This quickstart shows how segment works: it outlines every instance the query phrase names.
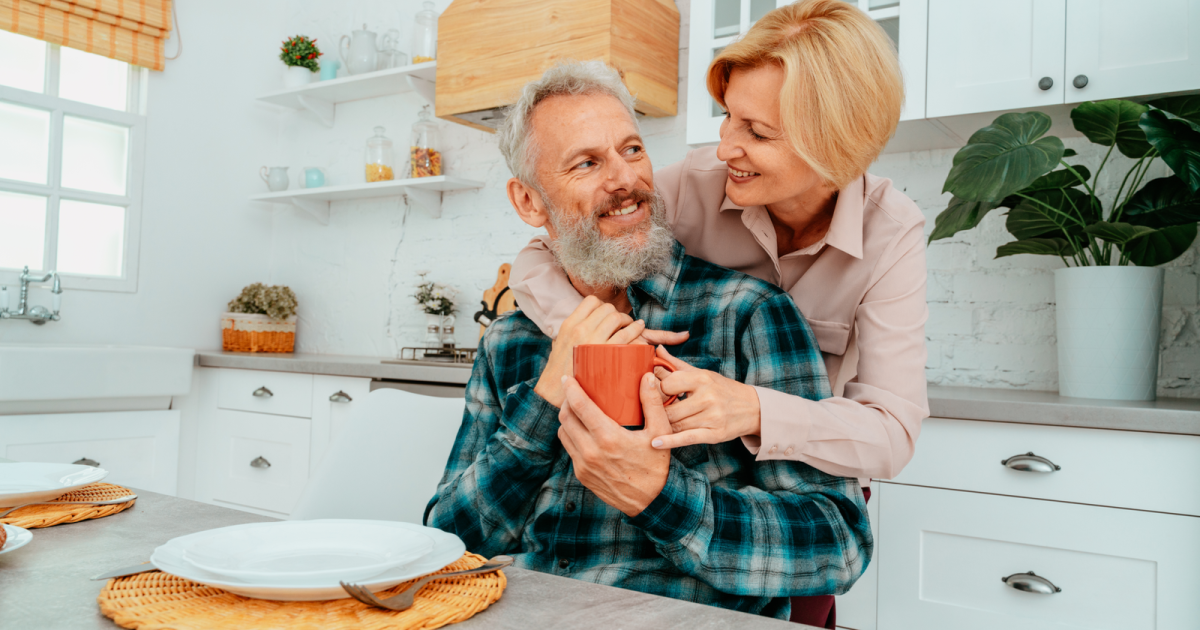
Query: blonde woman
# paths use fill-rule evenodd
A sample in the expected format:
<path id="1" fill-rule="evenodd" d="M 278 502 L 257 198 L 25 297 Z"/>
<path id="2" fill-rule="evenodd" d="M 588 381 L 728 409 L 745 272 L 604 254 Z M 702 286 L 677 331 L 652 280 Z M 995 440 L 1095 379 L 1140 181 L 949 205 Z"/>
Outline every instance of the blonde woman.
<path id="1" fill-rule="evenodd" d="M 856 7 L 837 0 L 805 0 L 767 13 L 742 39 L 726 47 L 711 63 L 706 78 L 709 93 L 727 111 L 718 147 L 692 150 L 684 159 L 655 173 L 656 187 L 666 200 L 669 220 L 687 253 L 777 284 L 789 292 L 816 334 L 835 396 L 817 402 L 738 382 L 676 361 L 681 369 L 661 381 L 665 394 L 687 393 L 686 399 L 667 408 L 675 433 L 654 444 L 662 449 L 741 438 L 759 460 L 793 459 L 835 475 L 859 478 L 869 497 L 869 478 L 893 478 L 911 459 L 922 421 L 928 414 L 925 369 L 926 277 L 923 216 L 915 204 L 887 180 L 866 173 L 896 129 L 903 100 L 903 84 L 894 47 L 880 27 Z M 582 301 L 540 237 L 518 255 L 510 282 L 523 311 L 552 336 Z M 792 620 L 833 628 L 833 597 L 794 598 Z M 683 341 L 665 331 L 645 331 L 650 342 Z"/>

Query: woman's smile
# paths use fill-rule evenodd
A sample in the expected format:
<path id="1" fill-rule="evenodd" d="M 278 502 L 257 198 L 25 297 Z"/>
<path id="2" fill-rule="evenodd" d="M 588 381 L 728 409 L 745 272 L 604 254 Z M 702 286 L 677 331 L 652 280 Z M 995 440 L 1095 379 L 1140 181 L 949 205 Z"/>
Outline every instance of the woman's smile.
<path id="1" fill-rule="evenodd" d="M 761 176 L 761 173 L 750 171 L 744 171 L 728 166 L 728 176 L 731 181 L 736 184 L 741 184 L 748 183 Z"/>

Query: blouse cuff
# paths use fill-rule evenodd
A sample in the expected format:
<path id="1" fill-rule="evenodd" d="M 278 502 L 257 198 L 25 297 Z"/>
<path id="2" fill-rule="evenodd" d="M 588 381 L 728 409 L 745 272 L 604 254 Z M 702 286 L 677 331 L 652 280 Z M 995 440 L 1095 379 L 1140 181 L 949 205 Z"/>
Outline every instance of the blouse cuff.
<path id="1" fill-rule="evenodd" d="M 807 443 L 810 429 L 810 414 L 806 413 L 805 406 L 815 403 L 806 399 L 767 388 L 755 386 L 760 405 L 760 436 L 743 436 L 743 442 L 758 461 L 777 460 L 798 460 Z"/>

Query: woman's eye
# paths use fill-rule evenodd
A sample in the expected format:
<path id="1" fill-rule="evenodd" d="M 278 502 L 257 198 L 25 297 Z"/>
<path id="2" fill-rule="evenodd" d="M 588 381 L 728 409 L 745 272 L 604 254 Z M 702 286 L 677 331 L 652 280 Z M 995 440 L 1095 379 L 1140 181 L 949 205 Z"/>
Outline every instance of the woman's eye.
<path id="1" fill-rule="evenodd" d="M 749 133 L 757 140 L 765 140 L 768 138 L 755 132 L 752 127 L 747 126 Z"/>

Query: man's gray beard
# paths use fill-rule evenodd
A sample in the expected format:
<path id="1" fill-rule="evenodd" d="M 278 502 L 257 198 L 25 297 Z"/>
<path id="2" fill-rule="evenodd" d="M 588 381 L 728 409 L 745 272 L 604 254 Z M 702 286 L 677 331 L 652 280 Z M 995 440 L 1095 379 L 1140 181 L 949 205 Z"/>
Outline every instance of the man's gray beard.
<path id="1" fill-rule="evenodd" d="M 675 239 L 665 217 L 665 202 L 656 190 L 652 196 L 646 194 L 651 216 L 650 228 L 610 237 L 603 235 L 598 228 L 599 207 L 591 213 L 577 218 L 568 217 L 547 198 L 543 197 L 549 212 L 550 221 L 558 236 L 551 242 L 551 249 L 561 267 L 571 278 L 592 288 L 623 288 L 662 270 L 670 259 Z"/>

